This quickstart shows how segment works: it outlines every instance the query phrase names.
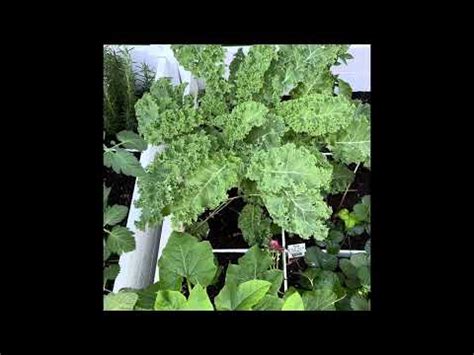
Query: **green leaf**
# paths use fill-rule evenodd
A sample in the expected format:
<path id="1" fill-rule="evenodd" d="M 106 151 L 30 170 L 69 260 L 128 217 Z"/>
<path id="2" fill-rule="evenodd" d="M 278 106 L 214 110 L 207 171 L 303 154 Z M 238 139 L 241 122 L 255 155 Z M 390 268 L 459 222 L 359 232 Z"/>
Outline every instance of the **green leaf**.
<path id="1" fill-rule="evenodd" d="M 323 240 L 327 237 L 328 229 L 325 222 L 331 215 L 331 210 L 319 195 L 301 194 L 293 196 L 285 192 L 280 195 L 275 195 L 269 194 L 264 196 L 265 204 L 274 222 L 287 231 L 297 234 L 304 239 L 308 239 L 312 236 L 317 240 Z"/>
<path id="2" fill-rule="evenodd" d="M 105 210 L 107 206 L 108 197 L 110 193 L 111 189 L 111 187 L 106 187 L 104 183 L 103 188 L 103 209 Z"/>
<path id="3" fill-rule="evenodd" d="M 161 283 L 159 281 L 143 289 L 138 291 L 137 293 L 139 298 L 136 304 L 136 308 L 139 308 L 143 310 L 153 310 L 158 291 L 162 289 Z"/>
<path id="4" fill-rule="evenodd" d="M 328 230 L 324 222 L 331 216 L 331 209 L 324 201 L 320 193 L 321 189 L 329 189 L 332 172 L 332 167 L 323 156 L 315 156 L 303 147 L 297 148 L 292 142 L 283 146 L 263 151 L 257 151 L 252 158 L 246 176 L 256 182 L 268 211 L 274 222 L 281 227 L 290 232 L 299 234 L 303 238 L 308 238 L 312 236 L 323 241 L 327 235 Z"/>
<path id="5" fill-rule="evenodd" d="M 109 258 L 111 253 L 109 249 L 107 247 L 105 239 L 103 241 L 103 260 L 104 262 Z"/>
<path id="6" fill-rule="evenodd" d="M 352 214 L 361 222 L 365 222 L 370 223 L 370 195 L 367 195 L 362 198 L 360 202 L 355 205 L 354 205 Z"/>
<path id="7" fill-rule="evenodd" d="M 214 259 L 214 255 L 210 243 L 206 241 L 200 242 L 194 237 L 186 233 L 181 233 L 173 231 L 158 263 L 159 267 L 160 279 L 164 288 L 177 290 L 181 286 L 180 282 L 183 277 L 190 281 L 194 285 L 199 284 L 205 287 L 211 284 L 216 273 L 217 269 Z"/>
<path id="8" fill-rule="evenodd" d="M 351 279 L 356 279 L 357 277 L 357 269 L 349 260 L 345 259 L 340 259 L 339 262 L 339 266 L 345 276 Z"/>
<path id="9" fill-rule="evenodd" d="M 371 280 L 370 270 L 369 267 L 365 266 L 361 266 L 357 271 L 357 275 L 362 285 L 367 287 L 370 288 Z"/>
<path id="10" fill-rule="evenodd" d="M 267 149 L 280 146 L 282 136 L 288 131 L 288 127 L 285 124 L 282 118 L 268 113 L 268 118 L 264 124 L 258 127 L 254 127 L 249 133 L 246 137 L 244 141 L 249 144 L 252 144 L 253 147 L 261 147 Z"/>
<path id="11" fill-rule="evenodd" d="M 123 143 L 123 146 L 128 149 L 135 149 L 141 151 L 145 150 L 147 148 L 147 144 L 139 135 L 132 131 L 122 131 L 117 134 L 117 136 L 118 140 Z"/>
<path id="12" fill-rule="evenodd" d="M 230 285 L 226 284 L 216 297 L 215 300 L 216 310 L 251 310 L 265 295 L 271 286 L 271 282 L 260 280 L 251 280 L 243 283 L 238 286 L 231 284 Z"/>
<path id="13" fill-rule="evenodd" d="M 180 199 L 187 198 L 187 204 L 183 202 L 184 208 L 188 207 L 187 211 L 191 216 L 185 216 L 192 221 L 185 223 L 185 225 L 191 224 L 194 216 L 198 216 L 202 213 L 194 210 L 189 200 L 195 197 L 191 194 L 196 192 L 193 188 L 184 186 L 192 175 L 197 173 L 201 166 L 205 166 L 211 149 L 211 138 L 203 130 L 195 133 L 186 135 L 173 140 L 167 147 L 165 151 L 156 155 L 155 159 L 147 167 L 146 175 L 139 179 L 138 184 L 140 193 L 137 205 L 142 211 L 139 224 L 140 228 L 145 228 L 146 224 L 153 225 L 160 224 L 165 216 L 171 213 L 172 208 L 176 209 L 175 204 L 179 204 Z M 228 196 L 224 191 L 223 197 L 224 199 Z M 186 197 L 182 196 L 186 193 Z"/>
<path id="14" fill-rule="evenodd" d="M 240 104 L 235 107 L 230 114 L 221 115 L 215 118 L 215 124 L 223 129 L 223 134 L 227 142 L 231 143 L 243 140 L 248 135 L 252 128 L 261 126 L 265 123 L 268 110 L 263 104 L 252 101 L 248 101 Z"/>
<path id="15" fill-rule="evenodd" d="M 370 255 L 371 247 L 371 241 L 370 239 L 366 242 L 365 247 L 366 248 L 364 248 L 367 254 Z"/>
<path id="16" fill-rule="evenodd" d="M 239 216 L 238 222 L 238 226 L 242 232 L 244 238 L 250 246 L 257 244 L 261 246 L 267 245 L 270 238 L 270 227 L 271 221 L 263 215 L 263 209 L 258 205 L 249 203 L 245 205 L 241 212 Z"/>
<path id="17" fill-rule="evenodd" d="M 357 224 L 361 222 L 354 214 L 349 212 L 345 207 L 344 209 L 342 209 L 337 213 L 337 217 L 344 221 L 345 226 L 346 230 L 349 230 L 355 227 Z"/>
<path id="18" fill-rule="evenodd" d="M 270 294 L 276 294 L 281 287 L 283 280 L 283 273 L 281 270 L 269 269 L 273 263 L 272 258 L 268 250 L 262 250 L 256 245 L 248 250 L 245 255 L 238 260 L 238 265 L 230 264 L 227 269 L 226 278 L 226 284 L 238 285 L 246 281 L 254 279 L 265 280 L 271 282 L 271 286 L 268 292 Z"/>
<path id="19" fill-rule="evenodd" d="M 367 162 L 370 158 L 370 127 L 369 118 L 362 116 L 353 119 L 347 127 L 328 137 L 328 147 L 333 153 L 333 158 L 346 164 Z"/>
<path id="20" fill-rule="evenodd" d="M 367 254 L 363 253 L 357 253 L 359 254 L 355 254 L 350 257 L 350 262 L 357 268 L 358 268 L 370 265 L 369 264 L 368 258 Z"/>
<path id="21" fill-rule="evenodd" d="M 232 156 L 215 155 L 204 162 L 201 166 L 190 175 L 186 176 L 186 180 L 180 190 L 180 195 L 176 196 L 176 200 L 171 207 L 171 211 L 173 215 L 173 222 L 175 225 L 192 223 L 207 209 L 211 210 L 217 208 L 220 204 L 228 199 L 227 191 L 237 184 L 240 165 L 240 160 Z"/>
<path id="22" fill-rule="evenodd" d="M 346 98 L 351 99 L 352 97 L 352 89 L 349 83 L 346 82 L 341 79 L 338 79 L 339 93 L 339 95 L 345 96 Z"/>
<path id="23" fill-rule="evenodd" d="M 120 270 L 120 266 L 118 264 L 114 264 L 109 266 L 104 269 L 104 280 L 114 280 L 117 276 Z"/>
<path id="24" fill-rule="evenodd" d="M 359 311 L 366 311 L 370 310 L 369 304 L 367 300 L 365 298 L 358 295 L 353 295 L 350 300 L 350 305 L 352 309 L 352 310 Z"/>
<path id="25" fill-rule="evenodd" d="M 212 310 L 214 309 L 205 289 L 198 284 L 191 291 L 188 300 L 186 300 L 185 296 L 178 291 L 167 290 L 163 291 L 158 291 L 155 302 L 154 307 L 155 310 Z"/>
<path id="26" fill-rule="evenodd" d="M 262 250 L 259 246 L 255 245 L 248 250 L 238 261 L 238 265 L 232 264 L 228 266 L 225 280 L 226 284 L 233 284 L 237 285 L 253 279 L 262 279 L 264 273 L 272 266 L 272 258 L 268 250 Z"/>
<path id="27" fill-rule="evenodd" d="M 253 310 L 264 311 L 269 310 L 267 311 L 276 310 L 281 310 L 283 305 L 283 300 L 280 298 L 274 295 L 267 294 L 252 308 Z"/>
<path id="28" fill-rule="evenodd" d="M 340 130 L 349 126 L 355 111 L 355 107 L 350 100 L 343 96 L 334 96 L 326 94 L 314 94 L 291 100 L 280 102 L 276 109 L 276 114 L 284 118 L 286 124 L 298 133 L 306 133 L 315 137 L 338 132 Z"/>
<path id="29" fill-rule="evenodd" d="M 304 272 L 300 273 L 299 284 L 304 288 L 310 290 L 314 289 L 316 286 L 316 281 L 319 276 L 320 275 L 322 270 L 320 268 L 316 268 L 308 267 Z"/>
<path id="30" fill-rule="evenodd" d="M 303 300 L 298 292 L 295 292 L 289 296 L 284 302 L 283 307 L 282 305 L 282 310 L 291 310 L 293 311 L 304 310 L 304 307 Z"/>
<path id="31" fill-rule="evenodd" d="M 135 240 L 133 236 L 133 232 L 132 232 L 125 227 L 120 226 L 116 226 L 108 233 L 107 244 L 107 248 L 112 252 L 120 254 L 123 252 L 127 252 L 135 250 Z"/>
<path id="32" fill-rule="evenodd" d="M 252 158 L 246 176 L 250 179 L 256 181 L 259 189 L 265 193 L 275 193 L 285 191 L 294 187 L 298 188 L 313 189 L 328 188 L 332 177 L 332 168 L 325 158 L 317 157 L 312 154 L 306 149 L 302 147 L 297 148 L 293 143 L 288 143 L 282 146 L 263 151 L 257 151 Z"/>
<path id="33" fill-rule="evenodd" d="M 275 294 L 275 296 L 280 289 L 284 278 L 283 271 L 281 270 L 272 269 L 264 272 L 260 275 L 259 279 L 265 280 L 271 282 L 271 286 L 268 292 L 270 294 Z"/>
<path id="34" fill-rule="evenodd" d="M 337 300 L 337 295 L 329 288 L 322 288 L 311 291 L 305 291 L 302 297 L 304 305 L 304 310 L 335 310 L 335 304 Z"/>
<path id="35" fill-rule="evenodd" d="M 104 310 L 133 310 L 134 306 L 138 299 L 138 294 L 131 292 L 120 292 L 115 294 L 111 293 L 104 297 Z"/>
<path id="36" fill-rule="evenodd" d="M 306 263 L 312 267 L 316 267 L 321 268 L 324 270 L 328 270 L 333 271 L 336 269 L 338 260 L 336 256 L 326 253 L 322 252 L 321 249 L 316 246 L 312 246 L 314 247 L 310 247 L 306 250 L 305 259 Z"/>
<path id="37" fill-rule="evenodd" d="M 201 285 L 197 284 L 191 291 L 188 299 L 186 305 L 186 310 L 199 310 L 210 311 L 214 310 L 214 308 L 205 289 Z"/>
<path id="38" fill-rule="evenodd" d="M 114 205 L 111 207 L 107 207 L 105 211 L 104 212 L 104 217 L 103 226 L 108 225 L 112 226 L 119 223 L 126 217 L 128 212 L 128 208 L 126 206 L 118 205 Z"/>
<path id="39" fill-rule="evenodd" d="M 154 306 L 154 310 L 181 310 L 185 308 L 187 300 L 185 296 L 178 291 L 165 290 L 167 291 L 158 291 Z"/>
<path id="40" fill-rule="evenodd" d="M 113 169 L 117 173 L 122 173 L 126 175 L 138 177 L 144 175 L 145 172 L 137 159 L 133 154 L 125 150 L 118 148 L 117 147 L 115 151 L 109 150 L 104 151 L 104 165 L 108 167 Z"/>
<path id="41" fill-rule="evenodd" d="M 270 65 L 272 60 L 276 57 L 276 50 L 274 46 L 268 45 L 256 45 L 250 47 L 248 54 L 243 59 L 239 66 L 235 76 L 235 95 L 237 102 L 244 102 L 253 99 L 263 86 L 264 82 L 264 75 Z"/>
<path id="42" fill-rule="evenodd" d="M 344 192 L 349 185 L 354 181 L 355 174 L 343 164 L 337 163 L 332 163 L 333 167 L 333 175 L 330 188 L 330 193 L 335 194 Z"/>

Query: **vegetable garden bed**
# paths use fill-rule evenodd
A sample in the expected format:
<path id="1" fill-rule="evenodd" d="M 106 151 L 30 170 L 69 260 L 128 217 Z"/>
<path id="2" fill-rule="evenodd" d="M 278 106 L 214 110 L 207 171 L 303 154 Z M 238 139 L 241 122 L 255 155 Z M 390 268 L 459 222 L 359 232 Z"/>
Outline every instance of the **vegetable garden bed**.
<path id="1" fill-rule="evenodd" d="M 165 217 L 159 242 L 158 265 L 155 284 L 137 289 L 114 286 L 114 292 L 105 297 L 105 309 L 166 310 L 190 309 L 204 310 L 368 310 L 370 306 L 370 149 L 369 145 L 370 93 L 352 93 L 349 85 L 329 72 L 330 65 L 350 58 L 346 46 L 281 46 L 278 51 L 272 46 L 252 46 L 246 54 L 237 54 L 231 65 L 228 81 L 221 79 L 221 46 L 175 46 L 173 50 L 180 63 L 198 77 L 206 79 L 207 89 L 199 91 L 173 87 L 165 80 L 158 80 L 136 105 L 140 133 L 150 145 L 166 144 L 167 148 L 146 167 L 146 175 L 139 177 L 141 218 L 139 227 L 158 225 Z M 283 67 L 286 71 L 285 82 L 292 87 L 285 100 L 275 98 L 271 89 L 267 95 L 264 90 L 279 81 L 267 82 L 266 75 L 273 70 L 278 78 Z M 292 257 L 289 246 L 304 243 L 306 250 L 300 257 Z M 299 54 L 304 63 L 291 69 L 293 77 L 287 78 L 292 58 Z M 170 228 L 170 214 L 173 218 L 173 232 Z M 232 108 L 224 111 L 223 101 Z M 136 219 L 129 216 L 128 226 Z M 340 89 L 332 95 L 335 84 Z M 250 77 L 259 84 L 247 82 Z"/>

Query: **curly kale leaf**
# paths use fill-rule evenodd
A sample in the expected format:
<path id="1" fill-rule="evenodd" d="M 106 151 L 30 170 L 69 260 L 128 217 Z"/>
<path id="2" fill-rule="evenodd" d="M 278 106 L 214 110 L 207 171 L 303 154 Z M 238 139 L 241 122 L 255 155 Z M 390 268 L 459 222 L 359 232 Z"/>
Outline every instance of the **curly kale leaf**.
<path id="1" fill-rule="evenodd" d="M 335 159 L 346 164 L 355 163 L 363 163 L 370 168 L 370 108 L 367 108 L 368 105 L 360 105 L 354 114 L 349 125 L 337 132 L 327 137 L 328 147 L 333 153 L 334 160 Z"/>
<path id="2" fill-rule="evenodd" d="M 139 124 L 139 131 L 150 144 L 158 145 L 163 143 L 172 141 L 176 137 L 180 135 L 192 132 L 197 127 L 203 123 L 204 119 L 200 112 L 191 106 L 182 106 L 179 108 L 170 108 L 163 111 L 159 105 L 150 94 L 146 94 L 136 103 L 136 111 Z"/>
<path id="3" fill-rule="evenodd" d="M 251 130 L 247 136 L 244 141 L 249 144 L 253 147 L 253 149 L 257 148 L 268 149 L 273 147 L 277 147 L 281 145 L 282 138 L 284 134 L 288 131 L 288 128 L 281 117 L 269 114 L 266 122 L 261 126 L 255 127 Z"/>
<path id="4" fill-rule="evenodd" d="M 267 245 L 269 241 L 269 237 L 271 233 L 270 228 L 271 224 L 271 220 L 264 216 L 263 209 L 259 206 L 255 204 L 246 204 L 242 210 L 239 216 L 238 222 L 238 226 L 242 232 L 244 238 L 250 246 L 257 244 L 261 246 Z"/>
<path id="5" fill-rule="evenodd" d="M 325 239 L 329 230 L 325 225 L 325 220 L 331 216 L 331 210 L 323 200 L 320 191 L 329 189 L 332 173 L 332 167 L 322 155 L 316 157 L 303 147 L 297 148 L 292 142 L 283 146 L 263 151 L 257 151 L 252 158 L 246 176 L 257 183 L 257 187 L 261 194 L 266 207 L 275 223 L 289 231 L 298 234 L 303 238 L 308 238 L 312 236 L 320 240 Z"/>
<path id="6" fill-rule="evenodd" d="M 312 136 L 319 136 L 336 132 L 343 128 L 347 127 L 350 123 L 354 114 L 355 106 L 348 100 L 344 97 L 319 94 L 315 94 L 279 103 L 276 109 L 276 114 L 284 118 L 285 122 L 297 133 L 307 133 Z"/>
<path id="7" fill-rule="evenodd" d="M 288 143 L 283 146 L 269 149 L 265 151 L 257 151 L 253 156 L 247 171 L 246 177 L 257 182 L 258 189 L 265 193 L 277 193 L 294 189 L 298 189 L 302 192 L 316 189 L 317 192 L 322 188 L 328 188 L 330 183 L 332 172 L 332 167 L 322 155 L 318 157 L 311 154 L 308 150 L 303 147 L 298 148 L 292 143 Z"/>
<path id="8" fill-rule="evenodd" d="M 272 106 L 279 102 L 283 95 L 298 87 L 294 93 L 298 97 L 304 94 L 321 92 L 332 93 L 332 88 L 335 82 L 329 68 L 336 63 L 338 58 L 348 49 L 348 45 L 280 45 L 277 54 L 277 59 L 273 60 L 269 68 L 265 74 L 264 83 L 261 93 L 263 99 L 268 105 Z"/>
<path id="9" fill-rule="evenodd" d="M 170 206 L 170 210 L 173 215 L 173 224 L 178 225 L 181 223 L 188 224 L 196 221 L 200 214 L 207 209 L 214 209 L 228 198 L 227 191 L 238 183 L 238 173 L 240 169 L 240 161 L 237 157 L 231 156 L 224 157 L 221 153 L 207 159 L 195 170 L 186 179 L 180 189 L 176 201 Z"/>
<path id="10" fill-rule="evenodd" d="M 331 194 L 335 194 L 344 192 L 348 185 L 349 185 L 353 182 L 355 177 L 354 173 L 343 164 L 332 162 L 333 168 L 333 177 L 331 182 L 330 191 Z"/>
<path id="11" fill-rule="evenodd" d="M 284 191 L 282 193 L 276 194 L 267 194 L 263 196 L 266 208 L 276 224 L 288 231 L 294 233 L 299 234 L 301 238 L 308 239 L 312 236 L 317 240 L 322 240 L 326 239 L 329 231 L 325 221 L 331 216 L 332 210 L 323 200 L 321 196 L 317 194 L 310 194 L 306 193 L 296 194 L 291 194 Z"/>
<path id="12" fill-rule="evenodd" d="M 276 51 L 274 46 L 266 45 L 257 45 L 251 47 L 248 53 L 242 60 L 240 56 L 236 58 L 241 61 L 235 74 L 234 89 L 235 87 L 235 102 L 233 104 L 239 103 L 255 99 L 255 97 L 259 92 L 263 86 L 264 80 L 264 75 L 270 65 L 272 60 L 276 57 Z"/>
<path id="13" fill-rule="evenodd" d="M 214 123 L 223 130 L 223 134 L 226 141 L 230 143 L 242 140 L 248 135 L 252 128 L 261 126 L 265 123 L 268 110 L 263 104 L 253 101 L 249 101 L 238 105 L 228 114 L 218 116 L 214 119 Z"/>
<path id="14" fill-rule="evenodd" d="M 224 61 L 225 53 L 225 49 L 219 45 L 172 45 L 171 47 L 175 56 L 181 65 L 187 70 L 191 71 L 195 76 L 204 80 L 206 87 L 205 94 L 200 101 L 200 105 L 205 115 L 209 115 L 213 116 L 226 113 L 227 107 L 225 97 L 230 88 L 230 84 L 224 79 L 225 67 Z"/>
<path id="15" fill-rule="evenodd" d="M 229 74 L 228 81 L 231 86 L 235 86 L 235 82 L 237 78 L 237 73 L 240 67 L 246 56 L 243 52 L 242 48 L 239 48 L 229 66 Z M 234 91 L 233 89 L 234 93 L 235 95 L 235 89 Z"/>
<path id="16" fill-rule="evenodd" d="M 144 228 L 147 223 L 151 225 L 161 223 L 163 217 L 169 214 L 169 207 L 180 194 L 180 192 L 188 176 L 192 175 L 195 170 L 199 168 L 208 157 L 212 146 L 211 138 L 205 132 L 201 131 L 196 133 L 185 135 L 175 140 L 166 148 L 164 152 L 157 154 L 154 160 L 146 169 L 146 175 L 139 179 L 138 184 L 140 195 L 137 204 L 142 210 L 141 218 L 138 224 L 139 228 Z"/>

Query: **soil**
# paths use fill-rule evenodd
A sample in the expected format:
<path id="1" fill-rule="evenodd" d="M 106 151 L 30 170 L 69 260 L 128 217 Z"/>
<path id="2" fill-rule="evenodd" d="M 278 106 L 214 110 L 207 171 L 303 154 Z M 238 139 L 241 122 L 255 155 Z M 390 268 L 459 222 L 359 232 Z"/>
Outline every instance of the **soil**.
<path id="1" fill-rule="evenodd" d="M 245 248 L 250 248 L 243 238 L 240 230 L 238 227 L 238 221 L 239 215 L 245 204 L 244 199 L 239 198 L 232 201 L 220 212 L 208 220 L 210 230 L 207 239 L 211 244 L 214 249 Z M 233 197 L 237 196 L 237 189 L 235 188 L 229 191 L 229 197 Z M 207 212 L 201 216 L 200 220 L 207 218 L 211 212 Z"/>
<path id="2" fill-rule="evenodd" d="M 118 204 L 123 205 L 129 207 L 132 199 L 133 190 L 135 182 L 135 177 L 115 173 L 111 168 L 104 167 L 104 173 L 103 171 L 104 181 L 105 185 L 112 188 L 109 195 L 108 201 L 108 205 Z M 140 153 L 136 152 L 137 153 L 132 153 L 139 159 L 140 157 Z"/>
<path id="3" fill-rule="evenodd" d="M 355 100 L 357 99 L 362 101 L 364 103 L 371 103 L 371 92 L 353 92 L 352 95 L 352 99 Z"/>

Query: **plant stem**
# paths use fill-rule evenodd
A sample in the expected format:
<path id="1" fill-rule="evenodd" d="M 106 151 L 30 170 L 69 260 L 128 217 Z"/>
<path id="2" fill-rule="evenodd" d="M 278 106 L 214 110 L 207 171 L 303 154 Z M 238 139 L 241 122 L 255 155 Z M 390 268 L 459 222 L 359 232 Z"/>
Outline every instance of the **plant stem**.
<path id="1" fill-rule="evenodd" d="M 349 183 L 347 186 L 342 198 L 337 208 L 337 210 L 339 210 L 343 203 L 347 194 L 352 183 Z M 356 166 L 354 170 L 354 175 L 356 174 L 359 167 L 361 163 L 359 161 Z"/>
<path id="2" fill-rule="evenodd" d="M 112 147 L 109 148 L 105 147 L 106 152 L 107 151 L 110 151 L 117 148 L 119 146 L 123 144 L 128 143 L 128 141 L 123 141 L 125 142 L 121 142 L 117 144 Z"/>
<path id="3" fill-rule="evenodd" d="M 205 219 L 195 228 L 197 228 L 201 227 L 204 223 L 225 208 L 230 202 L 234 200 L 243 197 L 241 196 L 237 196 L 230 198 L 223 203 L 219 206 Z"/>
<path id="4" fill-rule="evenodd" d="M 188 294 L 190 294 L 191 290 L 191 284 L 189 279 L 186 279 L 188 288 Z"/>

